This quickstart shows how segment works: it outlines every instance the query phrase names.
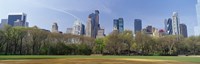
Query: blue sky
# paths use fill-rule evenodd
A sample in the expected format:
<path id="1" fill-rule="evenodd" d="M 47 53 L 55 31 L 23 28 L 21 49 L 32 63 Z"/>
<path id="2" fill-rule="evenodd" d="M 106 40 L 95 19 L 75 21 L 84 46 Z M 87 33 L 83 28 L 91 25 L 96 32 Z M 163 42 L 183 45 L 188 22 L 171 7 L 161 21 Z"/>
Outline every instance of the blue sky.
<path id="1" fill-rule="evenodd" d="M 121 17 L 124 18 L 125 29 L 133 30 L 134 24 L 134 19 L 142 19 L 143 23 L 143 28 L 147 26 L 147 25 L 151 25 L 160 29 L 164 29 L 164 19 L 169 18 L 172 16 L 172 12 L 178 12 L 180 17 L 181 23 L 185 23 L 188 27 L 188 32 L 189 36 L 194 34 L 194 29 L 192 28 L 197 25 L 196 12 L 195 6 L 196 4 L 196 0 L 0 0 L 0 19 L 8 18 L 7 17 L 8 13 L 14 13 L 23 12 L 27 14 L 27 22 L 28 20 L 30 26 L 32 26 L 37 25 L 38 27 L 50 30 L 53 23 L 53 22 L 57 22 L 59 26 L 59 30 L 65 32 L 66 32 L 66 28 L 72 27 L 73 24 L 77 17 L 79 19 L 85 24 L 87 20 L 89 14 L 94 12 L 97 8 L 100 12 L 100 21 L 101 27 L 105 28 L 107 34 L 111 32 L 113 28 L 113 19 Z"/>

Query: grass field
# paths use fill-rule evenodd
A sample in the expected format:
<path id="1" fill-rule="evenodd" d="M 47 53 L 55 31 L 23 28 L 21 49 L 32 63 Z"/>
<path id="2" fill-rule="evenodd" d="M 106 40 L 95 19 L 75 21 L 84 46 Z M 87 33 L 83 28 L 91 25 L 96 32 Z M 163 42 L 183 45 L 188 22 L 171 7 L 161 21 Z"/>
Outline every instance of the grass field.
<path id="1" fill-rule="evenodd" d="M 0 64 L 50 64 L 48 63 L 53 64 L 51 63 L 56 64 L 134 64 L 132 63 L 137 64 L 200 64 L 200 57 L 186 57 L 170 56 L 62 56 L 44 55 L 27 55 L 23 56 L 19 55 L 14 55 L 8 56 L 2 55 L 4 56 L 0 56 Z"/>

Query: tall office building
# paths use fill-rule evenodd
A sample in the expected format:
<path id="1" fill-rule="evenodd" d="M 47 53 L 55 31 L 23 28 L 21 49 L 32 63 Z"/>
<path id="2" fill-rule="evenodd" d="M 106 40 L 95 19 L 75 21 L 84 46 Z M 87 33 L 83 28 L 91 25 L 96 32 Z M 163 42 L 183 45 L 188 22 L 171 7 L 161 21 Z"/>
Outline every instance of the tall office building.
<path id="1" fill-rule="evenodd" d="M 142 29 L 142 20 L 140 19 L 135 19 L 134 22 L 134 31 L 135 35 L 136 33 L 141 31 Z"/>
<path id="2" fill-rule="evenodd" d="M 56 22 L 54 24 L 53 22 L 52 28 L 52 32 L 56 33 L 60 32 L 58 30 L 58 26 Z"/>
<path id="3" fill-rule="evenodd" d="M 123 18 L 118 18 L 120 19 L 114 19 L 113 22 L 113 30 L 116 30 L 121 33 L 122 32 L 124 31 L 124 22 Z"/>
<path id="4" fill-rule="evenodd" d="M 184 24 L 180 24 L 180 34 L 184 37 L 188 37 L 187 30 L 187 26 Z"/>
<path id="5" fill-rule="evenodd" d="M 200 0 L 198 0 L 197 3 L 196 8 L 197 16 L 197 20 L 198 22 L 196 23 L 199 25 L 194 28 L 195 36 L 199 36 L 200 34 Z"/>
<path id="6" fill-rule="evenodd" d="M 173 32 L 172 27 L 172 19 L 170 17 L 169 19 L 165 19 L 165 31 L 167 35 L 172 35 Z"/>
<path id="7" fill-rule="evenodd" d="M 120 18 L 118 19 L 119 23 L 119 31 L 120 33 L 124 31 L 124 22 L 123 18 Z"/>
<path id="8" fill-rule="evenodd" d="M 119 30 L 119 24 L 118 19 L 114 19 L 113 22 L 113 30 Z"/>
<path id="9" fill-rule="evenodd" d="M 96 38 L 97 34 L 98 31 L 100 27 L 99 20 L 99 11 L 97 10 L 95 10 L 95 13 L 90 14 L 88 17 L 88 19 L 86 29 L 86 36 L 94 38 Z"/>
<path id="10" fill-rule="evenodd" d="M 84 29 L 85 31 L 84 26 L 79 20 L 76 20 L 74 23 L 73 27 L 72 34 L 77 35 L 84 35 Z"/>
<path id="11" fill-rule="evenodd" d="M 20 22 L 21 20 L 22 24 L 21 26 L 25 26 L 26 18 L 26 14 L 24 13 L 10 13 L 8 16 L 8 25 L 14 26 L 15 21 L 19 20 Z"/>
<path id="12" fill-rule="evenodd" d="M 3 29 L 5 25 L 9 24 L 8 23 L 8 19 L 1 19 L 0 29 Z"/>
<path id="13" fill-rule="evenodd" d="M 180 34 L 180 28 L 179 23 L 180 25 L 179 21 L 180 22 L 178 15 L 178 13 L 177 12 L 173 12 L 172 21 L 172 27 L 173 35 L 175 35 L 179 36 Z"/>

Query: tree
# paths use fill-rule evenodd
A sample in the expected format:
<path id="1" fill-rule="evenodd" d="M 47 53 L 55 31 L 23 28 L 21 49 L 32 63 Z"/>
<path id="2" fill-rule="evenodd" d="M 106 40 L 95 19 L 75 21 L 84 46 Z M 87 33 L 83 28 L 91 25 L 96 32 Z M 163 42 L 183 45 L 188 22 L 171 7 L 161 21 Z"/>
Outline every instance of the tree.
<path id="1" fill-rule="evenodd" d="M 119 37 L 121 38 L 123 42 L 126 46 L 125 46 L 128 51 L 128 55 L 130 55 L 131 47 L 134 43 L 134 39 L 132 31 L 126 30 L 122 33 L 121 33 Z"/>
<path id="2" fill-rule="evenodd" d="M 30 28 L 28 32 L 30 38 L 32 45 L 31 43 L 32 47 L 32 54 L 39 54 L 42 43 L 45 43 L 43 42 L 47 39 L 48 33 L 44 31 L 39 29 L 36 27 L 32 28 Z"/>
<path id="3" fill-rule="evenodd" d="M 95 39 L 95 45 L 93 49 L 94 49 L 94 53 L 98 54 L 102 54 L 103 52 L 103 50 L 105 46 L 104 39 L 102 38 L 97 38 L 99 39 Z"/>

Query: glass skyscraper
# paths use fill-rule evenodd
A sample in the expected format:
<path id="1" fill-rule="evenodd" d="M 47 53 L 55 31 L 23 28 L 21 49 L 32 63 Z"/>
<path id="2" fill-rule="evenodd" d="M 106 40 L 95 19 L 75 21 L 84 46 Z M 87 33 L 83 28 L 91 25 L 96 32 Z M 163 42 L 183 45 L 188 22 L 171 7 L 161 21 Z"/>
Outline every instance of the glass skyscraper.
<path id="1" fill-rule="evenodd" d="M 141 31 L 142 29 L 142 20 L 140 19 L 135 19 L 134 22 L 134 31 L 135 35 L 136 33 Z"/>
<path id="2" fill-rule="evenodd" d="M 94 38 L 96 38 L 97 34 L 98 31 L 100 27 L 99 20 L 99 11 L 97 10 L 95 10 L 95 13 L 89 14 L 88 19 L 87 25 L 86 28 L 86 36 Z"/>
<path id="3" fill-rule="evenodd" d="M 165 30 L 168 35 L 172 35 L 173 32 L 172 27 L 172 19 L 170 18 L 168 19 L 166 19 L 165 22 Z"/>
<path id="4" fill-rule="evenodd" d="M 184 37 L 188 37 L 187 30 L 187 26 L 184 24 L 180 24 L 180 34 Z"/>
<path id="5" fill-rule="evenodd" d="M 197 15 L 197 19 L 198 23 L 197 21 L 198 24 L 199 25 L 194 28 L 195 32 L 194 30 L 196 36 L 199 36 L 200 34 L 200 0 L 197 1 L 196 9 Z"/>
<path id="6" fill-rule="evenodd" d="M 119 23 L 119 31 L 120 33 L 124 31 L 124 23 L 123 18 L 120 18 L 118 19 Z"/>
<path id="7" fill-rule="evenodd" d="M 113 30 L 118 30 L 119 28 L 119 26 L 118 19 L 114 19 L 113 22 L 113 28 L 114 26 Z"/>
<path id="8" fill-rule="evenodd" d="M 120 19 L 114 19 L 113 22 L 113 28 L 114 26 L 113 30 L 116 30 L 121 33 L 122 32 L 124 31 L 124 22 L 123 18 L 118 18 Z"/>
<path id="9" fill-rule="evenodd" d="M 17 21 L 18 20 L 22 22 L 22 26 L 25 26 L 26 18 L 26 14 L 24 13 L 12 13 L 8 15 L 8 25 L 14 26 L 15 21 Z"/>

